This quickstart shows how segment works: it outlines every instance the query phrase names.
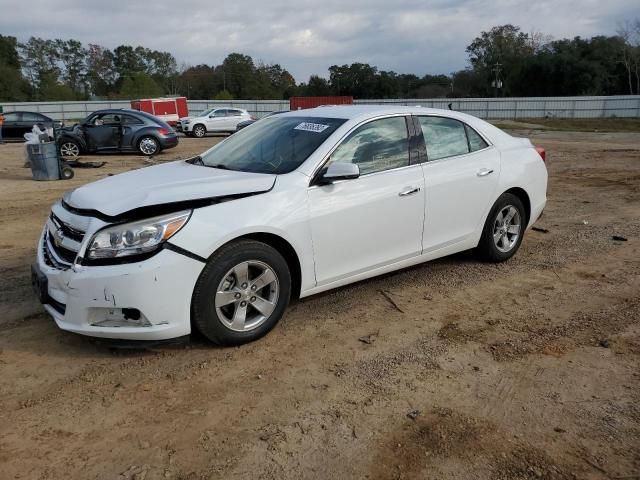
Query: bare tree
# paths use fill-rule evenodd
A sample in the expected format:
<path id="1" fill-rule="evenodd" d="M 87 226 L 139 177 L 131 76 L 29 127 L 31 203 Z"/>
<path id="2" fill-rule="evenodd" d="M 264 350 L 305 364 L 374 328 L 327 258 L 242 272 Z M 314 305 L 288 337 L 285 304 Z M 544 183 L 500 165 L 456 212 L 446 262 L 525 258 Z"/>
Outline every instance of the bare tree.
<path id="1" fill-rule="evenodd" d="M 622 40 L 622 57 L 621 61 L 625 67 L 627 74 L 627 78 L 629 89 L 629 94 L 634 94 L 633 81 L 635 76 L 636 93 L 640 93 L 640 18 L 633 21 L 626 21 L 620 24 L 617 31 L 618 35 Z"/>

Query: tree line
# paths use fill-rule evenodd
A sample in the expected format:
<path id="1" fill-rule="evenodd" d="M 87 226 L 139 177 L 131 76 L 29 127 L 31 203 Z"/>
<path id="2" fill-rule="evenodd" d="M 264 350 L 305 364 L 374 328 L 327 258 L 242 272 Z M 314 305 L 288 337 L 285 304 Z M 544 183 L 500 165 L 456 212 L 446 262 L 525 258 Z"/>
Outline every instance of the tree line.
<path id="1" fill-rule="evenodd" d="M 615 36 L 597 36 L 590 38 L 554 39 L 539 32 L 527 33 L 513 25 L 502 25 L 483 32 L 467 46 L 468 67 L 454 73 L 422 76 L 383 70 L 365 63 L 329 66 L 328 78 L 313 74 L 306 82 L 297 83 L 291 74 L 279 64 L 266 64 L 241 53 L 231 53 L 218 65 L 178 65 L 173 54 L 138 46 L 121 45 L 112 50 L 96 44 L 84 45 L 76 40 L 30 38 L 22 44 L 15 37 L 0 35 L 0 101 L 52 101 L 102 99 L 125 99 L 171 95 L 183 95 L 195 99 L 286 99 L 294 95 L 350 95 L 356 98 L 415 98 L 509 96 L 546 96 L 640 94 L 640 19 L 623 23 Z"/>

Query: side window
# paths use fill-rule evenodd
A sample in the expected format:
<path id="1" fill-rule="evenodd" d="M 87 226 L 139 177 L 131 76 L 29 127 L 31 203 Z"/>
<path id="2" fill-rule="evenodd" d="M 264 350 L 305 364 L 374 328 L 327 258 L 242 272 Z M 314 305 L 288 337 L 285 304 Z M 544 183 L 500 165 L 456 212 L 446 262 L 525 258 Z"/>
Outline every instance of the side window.
<path id="1" fill-rule="evenodd" d="M 465 124 L 465 127 L 469 143 L 470 151 L 474 152 L 488 147 L 488 145 L 484 139 L 472 128 Z"/>
<path id="2" fill-rule="evenodd" d="M 465 154 L 469 153 L 469 146 L 467 142 L 467 137 L 463 123 L 457 120 L 441 117 L 427 117 L 421 116 L 419 120 L 424 137 L 427 149 L 427 157 L 429 161 L 436 160 L 448 157 Z"/>
<path id="3" fill-rule="evenodd" d="M 125 125 L 136 125 L 143 124 L 143 122 L 137 118 L 129 115 L 122 115 L 122 123 Z"/>
<path id="4" fill-rule="evenodd" d="M 358 128 L 345 139 L 332 154 L 330 162 L 342 162 L 358 164 L 362 175 L 392 169 L 409 165 L 408 142 L 407 128 L 405 117 L 393 117 L 372 121 Z"/>
<path id="5" fill-rule="evenodd" d="M 45 121 L 44 117 L 36 113 L 28 112 L 23 112 L 22 117 L 22 121 L 25 122 L 41 122 Z"/>
<path id="6" fill-rule="evenodd" d="M 120 125 L 120 116 L 115 114 L 103 114 L 97 116 L 93 121 L 94 125 L 99 126 L 116 125 Z"/>
<path id="7" fill-rule="evenodd" d="M 214 112 L 213 111 L 213 116 L 216 117 L 222 117 L 226 116 L 227 109 L 219 109 Z"/>
<path id="8" fill-rule="evenodd" d="M 5 113 L 3 115 L 6 123 L 7 122 L 17 122 L 18 120 L 18 114 L 16 113 Z"/>
<path id="9" fill-rule="evenodd" d="M 227 111 L 227 116 L 241 116 L 242 112 L 238 110 L 234 110 L 230 109 L 228 110 Z"/>

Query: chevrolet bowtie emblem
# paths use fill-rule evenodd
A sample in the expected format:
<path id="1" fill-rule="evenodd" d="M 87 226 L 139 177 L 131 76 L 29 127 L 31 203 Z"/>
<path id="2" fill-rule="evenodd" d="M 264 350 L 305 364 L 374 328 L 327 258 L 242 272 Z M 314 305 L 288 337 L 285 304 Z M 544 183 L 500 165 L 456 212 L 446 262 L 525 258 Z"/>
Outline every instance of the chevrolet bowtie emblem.
<path id="1" fill-rule="evenodd" d="M 53 239 L 55 246 L 59 247 L 60 246 L 62 242 L 64 237 L 62 229 L 57 229 L 53 234 Z"/>

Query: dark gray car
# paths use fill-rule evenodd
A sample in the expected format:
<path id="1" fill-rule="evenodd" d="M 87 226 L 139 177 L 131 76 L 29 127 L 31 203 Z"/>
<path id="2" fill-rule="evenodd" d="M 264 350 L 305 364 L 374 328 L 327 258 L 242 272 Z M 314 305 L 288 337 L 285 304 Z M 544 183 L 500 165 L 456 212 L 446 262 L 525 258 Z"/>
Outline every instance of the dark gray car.
<path id="1" fill-rule="evenodd" d="M 3 113 L 5 120 L 2 130 L 2 134 L 3 140 L 13 140 L 24 141 L 24 134 L 32 131 L 34 125 L 37 125 L 42 130 L 50 128 L 54 128 L 58 129 L 62 127 L 63 123 L 37 112 L 19 111 L 13 111 Z"/>
<path id="2" fill-rule="evenodd" d="M 138 151 L 145 155 L 153 155 L 164 149 L 175 147 L 178 143 L 178 138 L 174 130 L 165 122 L 147 113 L 128 109 L 109 109 L 94 112 L 79 124 L 62 130 L 58 140 L 61 156 L 66 157 L 76 157 L 82 153 L 111 152 L 123 152 Z"/>

